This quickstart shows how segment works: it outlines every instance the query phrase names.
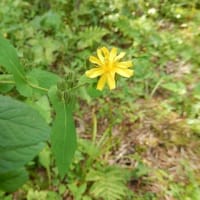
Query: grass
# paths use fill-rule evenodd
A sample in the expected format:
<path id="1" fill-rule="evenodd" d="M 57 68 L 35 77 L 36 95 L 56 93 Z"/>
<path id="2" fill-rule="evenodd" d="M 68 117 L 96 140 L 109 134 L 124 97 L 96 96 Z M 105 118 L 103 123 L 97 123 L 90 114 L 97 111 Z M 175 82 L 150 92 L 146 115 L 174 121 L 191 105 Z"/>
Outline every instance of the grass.
<path id="1" fill-rule="evenodd" d="M 67 176 L 63 180 L 59 176 L 55 163 L 48 146 L 32 161 L 27 165 L 30 175 L 29 181 L 15 193 L 0 193 L 0 198 L 4 200 L 15 199 L 41 200 L 52 199 L 74 199 L 78 200 L 103 199 L 107 200 L 122 199 L 153 200 L 198 200 L 200 196 L 200 160 L 199 156 L 200 152 L 200 118 L 199 114 L 200 108 L 199 66 L 200 62 L 199 53 L 200 31 L 199 27 L 200 17 L 200 4 L 194 0 L 189 2 L 185 0 L 177 1 L 166 0 L 162 1 L 128 1 L 124 0 L 114 1 L 97 0 L 75 1 L 53 0 L 49 2 L 38 0 L 34 1 L 18 0 L 2 0 L 0 6 L 1 34 L 12 42 L 17 49 L 20 59 L 27 70 L 35 68 L 43 69 L 54 72 L 63 77 L 69 72 L 73 72 L 79 79 L 90 66 L 87 58 L 95 53 L 96 48 L 103 46 L 111 47 L 115 46 L 127 53 L 127 58 L 132 59 L 134 63 L 135 76 L 129 79 L 117 78 L 117 89 L 113 91 L 105 90 L 101 93 L 95 90 L 96 82 L 94 81 L 93 86 L 80 89 L 79 104 L 76 108 L 75 116 L 76 126 L 79 138 L 78 146 L 73 163 Z M 45 109 L 48 105 L 39 103 L 38 109 Z M 34 101 L 47 102 L 40 97 L 34 97 Z M 0 67 L 0 73 L 5 74 L 4 70 Z M 18 97 L 12 90 L 11 95 Z M 45 116 L 50 121 L 52 116 Z"/>

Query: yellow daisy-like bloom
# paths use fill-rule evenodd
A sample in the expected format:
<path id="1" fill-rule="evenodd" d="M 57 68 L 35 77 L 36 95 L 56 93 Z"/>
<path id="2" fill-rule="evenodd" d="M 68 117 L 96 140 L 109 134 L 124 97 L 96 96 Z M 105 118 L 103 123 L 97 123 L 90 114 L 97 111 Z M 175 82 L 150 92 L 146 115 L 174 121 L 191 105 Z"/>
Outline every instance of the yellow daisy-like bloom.
<path id="1" fill-rule="evenodd" d="M 96 65 L 96 67 L 87 71 L 85 73 L 87 77 L 92 78 L 100 77 L 98 81 L 97 88 L 98 90 L 102 90 L 104 87 L 106 83 L 107 83 L 110 89 L 111 90 L 115 88 L 116 88 L 115 74 L 118 74 L 124 77 L 128 78 L 132 76 L 134 71 L 128 68 L 132 66 L 132 61 L 126 61 L 120 62 L 120 61 L 125 55 L 124 51 L 117 55 L 117 48 L 112 48 L 110 52 L 106 47 L 102 47 L 102 48 L 97 49 L 97 57 L 94 56 L 90 56 L 89 59 L 90 62 Z"/>

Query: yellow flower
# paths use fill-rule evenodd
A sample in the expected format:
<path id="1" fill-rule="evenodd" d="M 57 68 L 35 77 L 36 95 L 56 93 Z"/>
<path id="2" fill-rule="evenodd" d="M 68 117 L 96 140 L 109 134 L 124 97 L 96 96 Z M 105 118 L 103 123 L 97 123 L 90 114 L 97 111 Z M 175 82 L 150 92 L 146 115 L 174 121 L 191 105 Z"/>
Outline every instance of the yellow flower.
<path id="1" fill-rule="evenodd" d="M 92 78 L 100 77 L 98 81 L 97 88 L 98 90 L 102 90 L 104 87 L 106 83 L 107 83 L 110 89 L 111 90 L 115 88 L 116 88 L 115 75 L 116 74 L 118 74 L 124 77 L 130 77 L 132 76 L 134 71 L 128 68 L 132 66 L 132 62 L 130 61 L 126 61 L 120 62 L 120 58 L 121 60 L 125 55 L 124 51 L 118 55 L 117 54 L 117 48 L 112 48 L 110 52 L 106 47 L 101 47 L 103 48 L 97 49 L 97 57 L 93 56 L 90 56 L 89 61 L 94 64 L 96 65 L 96 67 L 87 71 L 85 73 L 87 77 Z"/>

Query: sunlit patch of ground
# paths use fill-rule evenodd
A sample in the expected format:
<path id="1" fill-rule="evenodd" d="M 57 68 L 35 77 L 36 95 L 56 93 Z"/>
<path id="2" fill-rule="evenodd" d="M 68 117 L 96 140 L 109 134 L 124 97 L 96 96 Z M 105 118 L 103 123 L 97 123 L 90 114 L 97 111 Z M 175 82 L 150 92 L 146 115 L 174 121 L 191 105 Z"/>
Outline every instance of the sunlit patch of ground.
<path id="1" fill-rule="evenodd" d="M 149 169 L 148 175 L 145 176 L 138 180 L 133 180 L 130 184 L 131 189 L 136 192 L 146 191 L 154 193 L 161 199 L 168 200 L 173 200 L 172 195 L 168 195 L 166 191 L 170 190 L 170 185 L 172 182 L 186 184 L 190 181 L 188 177 L 190 172 L 194 174 L 195 177 L 199 177 L 200 173 L 200 159 L 199 155 L 200 151 L 200 142 L 198 139 L 197 135 L 195 135 L 187 124 L 186 118 L 182 117 L 175 112 L 167 110 L 165 107 L 165 101 L 157 99 L 155 100 L 141 100 L 137 101 L 137 107 L 135 110 L 131 109 L 124 115 L 124 119 L 113 127 L 111 131 L 112 143 L 109 153 L 106 154 L 106 158 L 110 164 L 117 164 L 130 169 L 135 169 L 140 161 L 144 163 Z M 103 133 L 109 126 L 109 118 L 100 118 L 98 122 L 98 137 L 100 138 Z M 83 134 L 87 128 L 87 123 L 79 127 L 79 130 L 85 138 L 89 138 L 92 136 Z M 92 124 L 92 117 L 86 117 L 85 121 Z M 98 111 L 94 108 L 93 113 Z M 132 121 L 131 115 L 135 116 Z M 116 109 L 120 110 L 120 106 Z"/>

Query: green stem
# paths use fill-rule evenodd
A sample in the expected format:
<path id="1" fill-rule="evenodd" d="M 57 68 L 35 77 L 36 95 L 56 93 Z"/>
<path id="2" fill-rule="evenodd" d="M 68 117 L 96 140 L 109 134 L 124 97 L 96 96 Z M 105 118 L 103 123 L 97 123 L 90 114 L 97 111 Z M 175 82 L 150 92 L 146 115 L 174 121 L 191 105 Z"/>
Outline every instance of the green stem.
<path id="1" fill-rule="evenodd" d="M 153 89 L 150 95 L 150 98 L 152 98 L 158 88 L 161 84 L 163 80 L 163 78 L 161 78 L 156 84 Z"/>
<path id="2" fill-rule="evenodd" d="M 41 87 L 37 85 L 31 83 L 26 80 L 26 83 L 33 88 L 47 92 L 48 92 L 48 89 L 46 88 Z M 15 84 L 15 82 L 14 81 L 6 80 L 0 80 L 0 84 Z"/>
<path id="3" fill-rule="evenodd" d="M 46 88 L 41 87 L 37 85 L 35 85 L 29 82 L 27 82 L 29 86 L 31 86 L 33 88 L 38 89 L 43 91 L 48 92 L 48 89 Z"/>
<path id="4" fill-rule="evenodd" d="M 77 86 L 72 88 L 72 89 L 76 89 L 86 85 L 89 83 L 85 83 L 83 84 L 77 85 Z"/>
<path id="5" fill-rule="evenodd" d="M 15 84 L 15 82 L 13 81 L 6 81 L 2 80 L 4 81 L 0 81 L 0 83 L 5 84 Z"/>
<path id="6" fill-rule="evenodd" d="M 46 171 L 47 170 L 48 183 L 50 187 L 51 184 L 51 176 L 50 167 L 47 167 Z"/>
<path id="7" fill-rule="evenodd" d="M 97 128 L 97 119 L 95 113 L 94 113 L 92 117 L 93 121 L 93 126 L 92 137 L 92 141 L 94 145 L 96 142 Z"/>

